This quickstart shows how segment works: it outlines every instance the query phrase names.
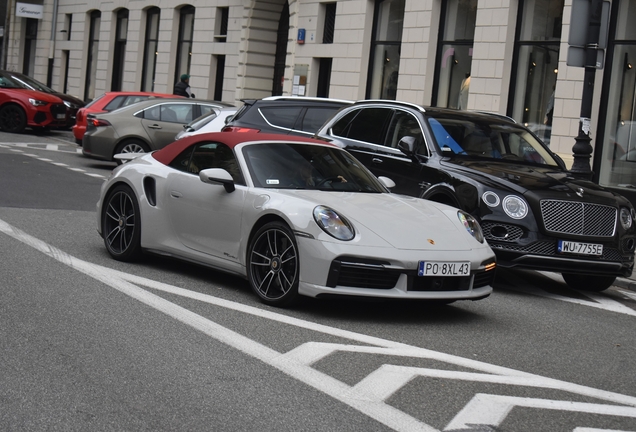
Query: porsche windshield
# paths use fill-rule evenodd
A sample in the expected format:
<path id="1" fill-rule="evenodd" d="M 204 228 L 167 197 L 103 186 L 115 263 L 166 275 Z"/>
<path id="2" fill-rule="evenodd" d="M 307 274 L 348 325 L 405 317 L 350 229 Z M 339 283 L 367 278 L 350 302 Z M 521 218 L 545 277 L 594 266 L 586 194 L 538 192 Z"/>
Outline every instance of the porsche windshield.
<path id="1" fill-rule="evenodd" d="M 381 193 L 386 191 L 382 184 L 348 153 L 342 150 L 325 146 L 308 144 L 277 143 L 248 145 L 243 148 L 243 153 L 250 171 L 251 177 L 256 187 L 284 189 L 316 189 L 328 191 L 347 191 Z"/>
<path id="2" fill-rule="evenodd" d="M 495 159 L 503 159 L 514 162 L 558 166 L 558 164 L 548 150 L 526 129 L 512 122 L 491 121 L 487 118 L 479 118 L 464 116 L 440 116 L 431 116 L 427 119 L 436 141 L 443 155 L 472 158 Z"/>

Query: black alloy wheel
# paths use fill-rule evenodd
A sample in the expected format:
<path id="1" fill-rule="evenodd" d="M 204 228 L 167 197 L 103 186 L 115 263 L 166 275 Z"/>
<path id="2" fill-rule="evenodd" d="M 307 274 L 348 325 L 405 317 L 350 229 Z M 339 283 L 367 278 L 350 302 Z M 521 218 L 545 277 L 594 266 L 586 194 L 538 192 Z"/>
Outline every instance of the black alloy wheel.
<path id="1" fill-rule="evenodd" d="M 138 202 L 132 190 L 127 185 L 118 185 L 111 192 L 103 203 L 102 216 L 102 233 L 107 250 L 114 259 L 121 261 L 133 261 L 141 255 L 141 246 L 140 242 L 141 224 Z"/>
<path id="2" fill-rule="evenodd" d="M 292 303 L 298 296 L 299 272 L 299 261 L 298 248 L 293 233 L 283 222 L 270 222 L 259 229 L 252 239 L 247 254 L 247 269 L 249 283 L 262 302 L 271 306 L 286 306 Z"/>
<path id="3" fill-rule="evenodd" d="M 9 104 L 0 109 L 0 129 L 6 132 L 15 133 L 19 133 L 23 132 L 27 125 L 26 114 L 22 108 L 13 104 Z"/>
<path id="4" fill-rule="evenodd" d="M 582 291 L 599 292 L 609 288 L 615 281 L 616 277 L 612 276 L 592 275 L 573 274 L 569 273 L 563 273 L 562 276 L 569 287 Z"/>

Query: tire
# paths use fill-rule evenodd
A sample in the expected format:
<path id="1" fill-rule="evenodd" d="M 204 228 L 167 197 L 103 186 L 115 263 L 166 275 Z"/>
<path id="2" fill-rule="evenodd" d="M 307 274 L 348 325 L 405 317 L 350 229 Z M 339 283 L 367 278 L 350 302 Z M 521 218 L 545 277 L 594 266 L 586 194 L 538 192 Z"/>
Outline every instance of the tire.
<path id="1" fill-rule="evenodd" d="M 250 286 L 259 297 L 262 302 L 268 305 L 278 307 L 289 306 L 298 298 L 299 270 L 299 262 L 298 247 L 293 234 L 286 224 L 277 221 L 268 223 L 259 229 L 251 240 L 247 253 L 247 273 Z"/>
<path id="2" fill-rule="evenodd" d="M 22 133 L 26 127 L 27 124 L 26 115 L 23 109 L 19 106 L 14 104 L 9 104 L 0 109 L 0 129 L 6 132 L 15 133 Z"/>
<path id="3" fill-rule="evenodd" d="M 138 203 L 136 197 L 131 188 L 125 185 L 117 185 L 109 194 L 104 202 L 102 213 L 102 232 L 106 248 L 111 257 L 119 261 L 123 261 L 127 262 L 134 261 L 141 256 L 141 246 L 140 242 L 141 234 L 141 221 Z"/>
<path id="4" fill-rule="evenodd" d="M 143 142 L 139 140 L 128 140 L 119 144 L 115 149 L 114 154 L 127 153 L 146 153 L 150 151 L 150 148 Z M 117 164 L 120 165 L 123 163 L 121 160 L 116 160 Z"/>
<path id="5" fill-rule="evenodd" d="M 611 287 L 617 277 L 612 276 L 590 275 L 563 273 L 562 276 L 569 287 L 583 291 L 599 292 Z"/>

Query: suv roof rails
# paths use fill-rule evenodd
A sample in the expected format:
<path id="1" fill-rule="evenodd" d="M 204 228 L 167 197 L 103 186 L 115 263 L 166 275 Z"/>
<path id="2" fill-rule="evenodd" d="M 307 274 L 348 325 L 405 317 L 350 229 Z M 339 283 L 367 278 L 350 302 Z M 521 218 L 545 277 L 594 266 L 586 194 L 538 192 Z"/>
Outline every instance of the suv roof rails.
<path id="1" fill-rule="evenodd" d="M 365 99 L 356 101 L 356 104 L 373 103 L 389 103 L 393 105 L 397 104 L 400 105 L 416 109 L 424 113 L 427 110 L 423 106 L 408 102 L 400 101 L 396 100 L 376 99 Z"/>
<path id="2" fill-rule="evenodd" d="M 291 100 L 289 101 L 298 100 L 305 100 L 318 101 L 331 102 L 346 103 L 353 104 L 355 101 L 339 99 L 331 98 L 316 97 L 296 96 L 269 96 L 261 99 L 264 100 Z"/>

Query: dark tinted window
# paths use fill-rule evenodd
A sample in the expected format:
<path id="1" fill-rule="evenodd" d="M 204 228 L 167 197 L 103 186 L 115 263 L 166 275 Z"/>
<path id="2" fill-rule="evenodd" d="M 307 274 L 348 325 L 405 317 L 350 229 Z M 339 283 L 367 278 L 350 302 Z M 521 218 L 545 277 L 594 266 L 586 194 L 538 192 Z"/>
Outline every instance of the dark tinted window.
<path id="1" fill-rule="evenodd" d="M 386 127 L 393 113 L 393 109 L 381 108 L 363 108 L 348 125 L 344 127 L 342 136 L 347 138 L 370 143 L 379 144 L 384 144 L 384 139 Z"/>
<path id="2" fill-rule="evenodd" d="M 117 96 L 108 103 L 104 108 L 105 111 L 112 111 L 118 109 L 122 104 L 126 98 L 125 96 Z"/>
<path id="3" fill-rule="evenodd" d="M 318 131 L 321 127 L 340 107 L 311 107 L 307 109 L 299 129 L 303 131 L 314 133 Z"/>
<path id="4" fill-rule="evenodd" d="M 143 112 L 143 118 L 150 120 L 155 120 L 159 121 L 161 119 L 160 110 L 161 112 L 161 107 L 160 105 L 156 105 L 147 109 Z"/>
<path id="5" fill-rule="evenodd" d="M 258 109 L 267 122 L 275 126 L 289 129 L 293 129 L 296 121 L 303 108 L 295 106 L 293 107 L 287 107 L 280 106 L 276 107 L 265 107 Z"/>
<path id="6" fill-rule="evenodd" d="M 202 170 L 212 168 L 221 168 L 226 170 L 232 177 L 235 183 L 243 185 L 245 184 L 243 176 L 233 152 L 228 146 L 218 143 L 208 142 L 206 143 L 200 143 L 185 150 L 178 156 L 173 161 L 170 165 L 171 167 L 181 171 L 197 174 Z"/>
<path id="7" fill-rule="evenodd" d="M 193 172 L 189 168 L 190 161 L 192 156 L 193 150 L 195 146 L 191 146 L 178 155 L 170 164 L 169 166 L 180 171 L 189 172 Z"/>
<path id="8" fill-rule="evenodd" d="M 416 146 L 421 146 L 423 134 L 417 119 L 411 114 L 407 112 L 398 110 L 393 117 L 389 126 L 387 138 L 385 145 L 390 147 L 397 148 L 399 141 L 404 137 L 408 136 L 416 138 Z"/>

